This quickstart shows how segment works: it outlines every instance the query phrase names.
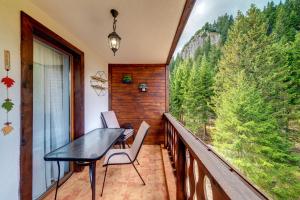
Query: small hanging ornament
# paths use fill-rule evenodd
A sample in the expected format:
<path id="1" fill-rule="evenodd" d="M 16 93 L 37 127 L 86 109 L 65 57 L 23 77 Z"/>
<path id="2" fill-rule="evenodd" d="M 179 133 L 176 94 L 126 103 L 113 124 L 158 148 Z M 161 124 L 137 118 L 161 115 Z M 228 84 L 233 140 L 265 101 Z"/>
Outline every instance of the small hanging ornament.
<path id="1" fill-rule="evenodd" d="M 8 50 L 4 50 L 4 60 L 5 70 L 8 71 L 11 69 L 10 62 L 10 52 Z"/>
<path id="2" fill-rule="evenodd" d="M 11 122 L 7 122 L 3 125 L 5 126 L 1 129 L 4 135 L 8 135 L 11 131 L 12 133 L 13 127 L 11 126 Z"/>
<path id="3" fill-rule="evenodd" d="M 5 121 L 4 126 L 1 130 L 4 135 L 7 135 L 13 131 L 13 127 L 11 126 L 12 122 L 9 122 L 9 112 L 13 109 L 14 105 L 14 104 L 10 98 L 9 97 L 9 89 L 14 85 L 15 81 L 11 78 L 9 76 L 9 71 L 11 70 L 10 61 L 10 53 L 8 50 L 4 50 L 4 67 L 6 71 L 6 77 L 2 78 L 1 81 L 6 87 L 6 98 L 2 104 L 1 106 L 5 111 L 6 109 L 6 123 Z"/>
<path id="4" fill-rule="evenodd" d="M 4 103 L 2 104 L 2 108 L 6 110 L 8 112 L 9 112 L 13 109 L 14 103 L 10 100 L 12 99 L 7 99 L 9 98 L 5 99 Z"/>
<path id="5" fill-rule="evenodd" d="M 8 87 L 6 88 L 9 88 L 13 86 L 15 82 L 13 79 L 7 76 L 3 78 L 2 78 L 1 82 L 5 85 Z"/>

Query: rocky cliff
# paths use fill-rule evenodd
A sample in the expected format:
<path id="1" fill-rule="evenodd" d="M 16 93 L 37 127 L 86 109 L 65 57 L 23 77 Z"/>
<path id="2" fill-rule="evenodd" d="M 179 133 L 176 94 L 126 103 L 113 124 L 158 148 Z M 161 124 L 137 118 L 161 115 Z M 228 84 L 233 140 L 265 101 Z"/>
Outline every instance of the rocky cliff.
<path id="1" fill-rule="evenodd" d="M 210 41 L 212 45 L 216 45 L 219 44 L 221 37 L 220 39 L 220 34 L 216 32 L 203 32 L 201 33 L 196 33 L 191 39 L 183 48 L 180 54 L 180 55 L 183 59 L 192 58 L 193 58 L 195 53 L 198 48 L 203 46 L 205 41 L 208 41 L 210 38 Z"/>

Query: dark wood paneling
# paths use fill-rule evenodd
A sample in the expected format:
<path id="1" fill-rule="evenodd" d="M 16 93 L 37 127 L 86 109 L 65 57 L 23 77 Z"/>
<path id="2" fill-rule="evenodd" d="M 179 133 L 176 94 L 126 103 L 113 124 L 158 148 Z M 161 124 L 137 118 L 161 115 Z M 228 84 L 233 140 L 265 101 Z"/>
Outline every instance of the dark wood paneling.
<path id="1" fill-rule="evenodd" d="M 25 13 L 21 11 L 21 119 L 20 164 L 20 198 L 23 200 L 32 200 L 32 141 L 33 111 L 33 38 L 36 37 L 40 39 L 44 42 L 67 53 L 71 56 L 72 70 L 72 79 L 71 81 L 73 85 L 71 97 L 73 108 L 72 107 L 73 114 L 72 119 L 74 120 L 72 130 L 74 130 L 73 136 L 76 138 L 84 134 L 84 53 L 68 42 Z"/>
<path id="2" fill-rule="evenodd" d="M 166 64 L 150 64 L 146 65 L 138 64 L 109 64 L 109 109 L 115 111 L 120 124 L 131 123 L 136 131 L 139 127 L 140 123 L 144 120 L 151 125 L 150 131 L 145 140 L 145 143 L 150 144 L 162 144 L 164 141 L 163 127 L 163 122 L 162 118 L 163 114 L 166 110 Z M 133 79 L 133 83 L 127 84 L 122 83 L 123 74 L 128 74 L 132 74 Z M 138 88 L 139 83 L 147 83 L 148 88 L 148 92 L 140 92 Z"/>
<path id="3" fill-rule="evenodd" d="M 172 43 L 167 59 L 166 64 L 168 65 L 170 62 L 177 45 L 178 42 L 180 38 L 186 24 L 191 12 L 196 1 L 197 0 L 186 0 L 186 2 L 183 10 L 182 13 L 180 20 L 178 24 L 178 26 L 174 37 Z"/>

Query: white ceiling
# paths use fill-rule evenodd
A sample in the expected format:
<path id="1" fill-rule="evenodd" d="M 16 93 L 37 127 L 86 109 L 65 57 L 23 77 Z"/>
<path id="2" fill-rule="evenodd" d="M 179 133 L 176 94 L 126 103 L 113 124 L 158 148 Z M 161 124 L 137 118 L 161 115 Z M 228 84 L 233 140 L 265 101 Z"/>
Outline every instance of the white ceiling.
<path id="1" fill-rule="evenodd" d="M 32 0 L 32 2 L 46 12 L 50 16 L 80 38 L 103 59 L 109 63 L 166 63 L 167 57 L 185 4 L 185 0 Z M 113 56 L 113 52 L 109 49 L 107 37 L 112 30 L 112 24 L 113 20 L 110 11 L 113 8 L 119 11 L 119 13 L 116 32 L 120 35 L 122 39 L 120 49 L 117 51 L 116 56 Z"/>

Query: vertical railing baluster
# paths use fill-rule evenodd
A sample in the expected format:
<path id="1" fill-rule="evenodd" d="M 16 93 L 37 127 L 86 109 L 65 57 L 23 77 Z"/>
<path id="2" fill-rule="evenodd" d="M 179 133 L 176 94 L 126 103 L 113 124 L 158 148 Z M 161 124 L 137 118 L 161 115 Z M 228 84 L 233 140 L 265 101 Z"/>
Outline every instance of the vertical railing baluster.
<path id="1" fill-rule="evenodd" d="M 186 155 L 185 153 L 186 157 L 185 172 L 185 179 L 186 181 L 185 186 L 185 190 L 186 198 L 188 199 L 190 195 L 189 194 L 189 177 L 188 172 L 190 159 L 189 161 L 189 151 L 187 147 L 186 148 L 186 153 L 185 151 Z"/>
<path id="2" fill-rule="evenodd" d="M 169 152 L 171 156 L 172 161 L 173 159 L 172 150 L 173 146 L 173 142 L 172 144 L 173 138 L 173 127 L 171 124 L 171 126 L 170 139 L 169 137 L 170 141 L 170 147 Z"/>
<path id="3" fill-rule="evenodd" d="M 167 136 L 168 126 L 167 128 L 168 124 L 166 119 L 164 122 L 164 148 L 167 148 Z"/>
<path id="4" fill-rule="evenodd" d="M 170 154 L 171 145 L 171 141 L 170 140 L 172 132 L 172 126 L 169 121 L 169 126 L 168 139 L 168 151 Z"/>
<path id="5" fill-rule="evenodd" d="M 174 151 L 174 156 L 175 160 L 174 161 L 176 164 L 177 160 L 177 139 L 178 133 L 176 129 L 175 133 L 176 133 L 174 136 L 174 145 L 175 143 L 174 148 L 175 146 Z"/>
<path id="6" fill-rule="evenodd" d="M 186 148 L 184 144 L 180 138 L 178 138 L 177 145 L 177 153 L 176 172 L 176 199 L 178 200 L 182 200 L 186 199 L 185 189 L 186 177 L 186 170 Z"/>
<path id="7" fill-rule="evenodd" d="M 171 134 L 170 142 L 171 146 L 170 152 L 172 156 L 173 159 L 172 151 L 173 153 L 173 144 L 174 146 L 173 141 L 174 129 L 172 125 L 172 127 L 171 131 L 172 129 Z"/>
<path id="8" fill-rule="evenodd" d="M 173 154 L 172 156 L 173 148 L 173 138 L 174 130 L 172 125 L 171 131 L 170 144 L 171 144 L 170 153 L 173 160 Z"/>
<path id="9" fill-rule="evenodd" d="M 171 127 L 172 127 L 169 121 L 168 125 L 169 123 L 168 130 L 168 150 L 170 150 L 170 144 L 171 146 L 170 142 L 171 132 Z"/>
<path id="10" fill-rule="evenodd" d="M 175 150 L 176 146 L 175 140 L 175 136 L 177 133 L 174 129 L 173 134 L 173 139 L 172 137 L 173 141 L 172 139 L 173 146 L 172 153 L 175 164 L 176 163 L 175 159 L 176 160 Z"/>
<path id="11" fill-rule="evenodd" d="M 189 189 L 190 193 L 189 200 L 193 200 L 193 198 L 195 194 L 195 182 L 194 165 L 194 158 L 192 154 L 190 152 L 189 155 L 189 165 L 188 169 L 189 183 Z"/>
<path id="12" fill-rule="evenodd" d="M 172 159 L 172 139 L 173 131 L 173 127 L 171 124 L 170 128 L 170 132 L 169 143 L 170 144 L 169 147 L 169 153 L 171 157 L 171 161 Z"/>
<path id="13" fill-rule="evenodd" d="M 198 159 L 197 158 L 197 162 L 198 170 L 197 168 L 198 174 L 198 182 L 196 184 L 196 190 L 197 200 L 200 200 L 205 199 L 204 188 L 204 183 L 203 185 L 204 177 L 204 172 L 202 166 L 202 165 Z"/>

